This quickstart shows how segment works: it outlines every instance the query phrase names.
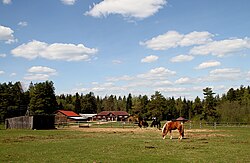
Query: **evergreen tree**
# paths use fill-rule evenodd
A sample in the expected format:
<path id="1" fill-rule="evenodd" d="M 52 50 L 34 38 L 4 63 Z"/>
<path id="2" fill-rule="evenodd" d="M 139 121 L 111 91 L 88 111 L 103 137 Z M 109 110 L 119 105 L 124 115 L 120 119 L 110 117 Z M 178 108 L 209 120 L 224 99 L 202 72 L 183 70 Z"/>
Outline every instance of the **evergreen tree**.
<path id="1" fill-rule="evenodd" d="M 81 104 L 80 97 L 78 93 L 76 93 L 75 98 L 75 103 L 74 108 L 75 106 L 75 111 L 76 113 L 80 113 L 81 109 Z"/>
<path id="2" fill-rule="evenodd" d="M 156 91 L 154 95 L 152 95 L 150 101 L 148 103 L 147 107 L 150 114 L 149 116 L 152 117 L 156 117 L 161 120 L 161 118 L 162 120 L 165 114 L 166 116 L 167 108 L 167 103 L 165 98 L 160 92 Z M 147 118 L 149 118 L 148 116 Z"/>
<path id="3" fill-rule="evenodd" d="M 45 81 L 47 82 L 39 83 L 35 84 L 33 88 L 31 88 L 30 93 L 30 101 L 29 105 L 31 114 L 35 115 L 38 114 L 52 114 L 56 109 L 57 111 L 57 103 L 54 91 L 53 81 Z"/>
<path id="4" fill-rule="evenodd" d="M 203 88 L 203 92 L 205 100 L 203 113 L 203 117 L 205 120 L 212 121 L 216 120 L 217 116 L 216 110 L 215 107 L 216 106 L 215 99 L 213 96 L 215 93 L 213 93 L 212 88 L 208 88 L 208 87 L 204 89 Z"/>
<path id="5" fill-rule="evenodd" d="M 127 111 L 130 115 L 131 114 L 132 108 L 132 96 L 129 92 L 129 94 L 126 101 L 126 113 Z"/>

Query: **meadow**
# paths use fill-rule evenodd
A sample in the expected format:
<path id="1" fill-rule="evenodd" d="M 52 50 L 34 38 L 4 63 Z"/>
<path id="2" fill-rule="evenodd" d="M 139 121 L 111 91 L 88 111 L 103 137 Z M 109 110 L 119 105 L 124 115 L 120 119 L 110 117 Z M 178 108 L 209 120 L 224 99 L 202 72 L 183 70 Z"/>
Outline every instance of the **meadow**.
<path id="1" fill-rule="evenodd" d="M 173 138 L 171 141 L 168 136 L 164 141 L 161 136 L 161 131 L 155 128 L 146 128 L 141 129 L 137 127 L 124 128 L 113 125 L 113 127 L 101 127 L 99 124 L 98 127 L 80 128 L 76 126 L 65 127 L 53 130 L 6 130 L 0 127 L 0 162 L 250 162 L 250 127 L 218 127 L 215 129 L 211 127 L 203 128 L 194 128 L 185 130 L 185 138 L 181 141 L 177 140 L 178 134 L 177 130 L 173 132 Z"/>

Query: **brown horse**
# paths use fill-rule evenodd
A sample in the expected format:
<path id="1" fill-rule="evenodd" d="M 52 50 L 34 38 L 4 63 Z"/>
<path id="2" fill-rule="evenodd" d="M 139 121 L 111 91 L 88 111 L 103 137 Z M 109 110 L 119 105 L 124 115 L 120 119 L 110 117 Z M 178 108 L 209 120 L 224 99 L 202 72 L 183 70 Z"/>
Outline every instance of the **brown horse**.
<path id="1" fill-rule="evenodd" d="M 184 126 L 182 122 L 176 121 L 167 121 L 164 125 L 162 129 L 162 136 L 164 140 L 168 132 L 170 132 L 170 139 L 172 139 L 172 130 L 178 129 L 179 133 L 180 134 L 178 139 L 181 140 L 182 140 L 182 139 L 184 136 Z"/>

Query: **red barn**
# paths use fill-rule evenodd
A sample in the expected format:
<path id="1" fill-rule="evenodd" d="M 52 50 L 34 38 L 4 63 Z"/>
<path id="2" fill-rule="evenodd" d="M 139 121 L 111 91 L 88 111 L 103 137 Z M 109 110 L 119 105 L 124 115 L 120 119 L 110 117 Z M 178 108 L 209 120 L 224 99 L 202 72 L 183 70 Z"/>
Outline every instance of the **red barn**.
<path id="1" fill-rule="evenodd" d="M 56 124 L 60 124 L 64 123 L 73 122 L 84 121 L 85 119 L 83 117 L 72 111 L 60 110 L 58 110 L 54 112 L 55 116 L 55 122 Z"/>

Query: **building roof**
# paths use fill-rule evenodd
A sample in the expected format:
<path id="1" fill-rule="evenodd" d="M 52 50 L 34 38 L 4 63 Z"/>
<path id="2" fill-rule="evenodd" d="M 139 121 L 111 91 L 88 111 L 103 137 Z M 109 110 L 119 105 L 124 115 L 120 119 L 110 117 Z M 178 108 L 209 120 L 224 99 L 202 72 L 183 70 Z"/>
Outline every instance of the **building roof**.
<path id="1" fill-rule="evenodd" d="M 65 115 L 69 117 L 78 117 L 81 116 L 76 113 L 72 111 L 60 110 L 58 110 L 54 113 L 60 112 Z"/>
<path id="2" fill-rule="evenodd" d="M 110 114 L 111 113 L 116 116 L 129 116 L 129 114 L 127 112 L 123 111 L 103 111 L 99 113 L 98 112 L 97 116 L 106 116 Z"/>
<path id="3" fill-rule="evenodd" d="M 81 116 L 86 119 L 91 118 L 94 116 L 98 115 L 96 114 L 78 114 Z"/>
<path id="4" fill-rule="evenodd" d="M 182 117 L 180 117 L 175 120 L 177 121 L 187 121 L 189 120 Z"/>

